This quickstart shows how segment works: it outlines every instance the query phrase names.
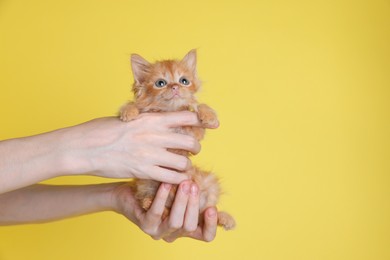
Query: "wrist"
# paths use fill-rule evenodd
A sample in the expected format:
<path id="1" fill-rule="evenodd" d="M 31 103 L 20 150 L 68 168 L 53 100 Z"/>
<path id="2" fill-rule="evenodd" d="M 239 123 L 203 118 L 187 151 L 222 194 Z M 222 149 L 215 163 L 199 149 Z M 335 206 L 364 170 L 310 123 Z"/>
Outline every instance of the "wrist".
<path id="1" fill-rule="evenodd" d="M 83 134 L 76 130 L 76 132 L 74 128 L 79 126 L 72 127 L 66 128 L 56 131 L 57 136 L 58 140 L 57 145 L 57 161 L 60 171 L 65 175 L 80 175 L 94 170 L 92 164 L 88 158 L 88 150 L 85 145 L 83 141 Z"/>
<path id="2" fill-rule="evenodd" d="M 110 156 L 110 149 L 112 149 L 112 144 L 118 136 L 118 126 L 120 132 L 127 126 L 115 118 L 100 118 L 78 125 L 62 129 L 59 131 L 61 152 L 62 152 L 60 162 L 63 169 L 66 174 L 77 175 L 88 173 L 105 177 L 108 177 L 100 172 L 106 171 L 112 160 L 109 160 Z"/>
<path id="3" fill-rule="evenodd" d="M 119 207 L 117 192 L 118 188 L 124 183 L 103 183 L 105 184 L 100 184 L 97 186 L 96 193 L 98 197 L 99 198 L 97 202 L 100 209 L 100 211 L 111 211 L 119 213 L 121 213 Z"/>
<path id="4" fill-rule="evenodd" d="M 122 205 L 126 203 L 126 199 L 129 187 L 128 182 L 119 182 L 117 183 L 112 183 L 112 188 L 110 192 L 110 198 L 111 206 L 113 211 L 119 214 L 124 214 L 125 209 L 124 209 Z"/>

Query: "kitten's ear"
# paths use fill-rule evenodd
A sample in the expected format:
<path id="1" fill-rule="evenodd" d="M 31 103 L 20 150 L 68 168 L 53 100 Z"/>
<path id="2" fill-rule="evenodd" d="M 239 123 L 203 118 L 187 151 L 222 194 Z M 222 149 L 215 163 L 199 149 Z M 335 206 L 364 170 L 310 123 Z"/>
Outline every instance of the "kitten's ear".
<path id="1" fill-rule="evenodd" d="M 150 70 L 150 63 L 140 56 L 141 55 L 136 54 L 132 54 L 131 57 L 131 63 L 134 79 L 137 83 L 142 83 L 146 78 Z"/>
<path id="2" fill-rule="evenodd" d="M 194 49 L 192 50 L 186 54 L 186 55 L 182 60 L 181 62 L 183 63 L 190 69 L 195 73 L 196 73 L 196 68 L 197 56 L 196 49 Z"/>

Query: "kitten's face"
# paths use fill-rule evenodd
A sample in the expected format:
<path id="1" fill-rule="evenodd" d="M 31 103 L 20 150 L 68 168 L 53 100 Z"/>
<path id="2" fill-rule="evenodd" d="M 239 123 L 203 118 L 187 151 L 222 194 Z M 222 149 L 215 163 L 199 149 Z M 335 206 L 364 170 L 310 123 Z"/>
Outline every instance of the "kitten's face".
<path id="1" fill-rule="evenodd" d="M 137 103 L 149 108 L 164 111 L 174 111 L 188 108 L 190 106 L 196 102 L 194 95 L 201 85 L 196 75 L 196 52 L 191 50 L 181 61 L 173 60 L 167 60 L 161 61 L 151 64 L 138 55 L 132 55 L 132 65 L 135 81 L 134 86 L 134 90 L 137 101 Z"/>

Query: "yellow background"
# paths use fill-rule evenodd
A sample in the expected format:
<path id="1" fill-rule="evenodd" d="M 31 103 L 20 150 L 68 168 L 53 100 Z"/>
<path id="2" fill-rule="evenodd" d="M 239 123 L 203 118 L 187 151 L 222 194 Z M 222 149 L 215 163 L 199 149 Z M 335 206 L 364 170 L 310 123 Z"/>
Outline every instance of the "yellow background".
<path id="1" fill-rule="evenodd" d="M 0 0 L 0 139 L 30 135 L 80 123 L 96 117 L 114 115 L 120 106 L 131 97 L 130 90 L 132 79 L 129 62 L 130 53 L 138 53 L 150 60 L 165 58 L 182 58 L 191 48 L 198 48 L 199 73 L 204 82 L 199 99 L 218 110 L 222 127 L 209 132 L 195 161 L 203 167 L 212 169 L 223 178 L 224 196 L 219 207 L 232 213 L 238 221 L 237 230 L 230 232 L 219 231 L 215 242 L 206 243 L 185 239 L 169 244 L 162 241 L 154 241 L 121 216 L 108 212 L 39 225 L 26 225 L 0 228 L 0 260 L 31 259 L 229 259 L 376 259 L 390 259 L 390 4 L 388 0 L 352 1 L 263 1 L 259 0 L 221 1 L 204 0 L 192 1 L 91 1 Z M 103 182 L 108 180 L 90 177 L 63 177 L 48 182 L 58 184 Z"/>

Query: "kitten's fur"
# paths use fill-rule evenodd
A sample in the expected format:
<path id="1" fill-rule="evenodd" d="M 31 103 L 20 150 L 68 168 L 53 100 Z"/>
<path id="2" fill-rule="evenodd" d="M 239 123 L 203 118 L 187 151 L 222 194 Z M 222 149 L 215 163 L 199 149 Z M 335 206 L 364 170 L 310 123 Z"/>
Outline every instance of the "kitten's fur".
<path id="1" fill-rule="evenodd" d="M 198 104 L 194 95 L 200 87 L 200 82 L 197 77 L 196 68 L 196 50 L 191 50 L 181 61 L 175 60 L 165 60 L 154 63 L 150 63 L 137 54 L 133 54 L 131 57 L 132 68 L 135 81 L 133 85 L 135 100 L 125 105 L 121 108 L 120 115 L 121 120 L 125 121 L 129 121 L 135 118 L 139 113 L 152 112 L 156 112 L 179 111 L 188 110 L 196 112 L 203 126 L 205 127 L 218 125 L 218 120 L 214 110 L 204 104 Z M 221 192 L 217 177 L 210 172 L 205 171 L 193 166 L 182 174 L 188 174 L 194 182 L 199 186 L 200 198 L 200 212 L 202 213 L 206 208 L 217 204 Z M 160 184 L 158 181 L 135 179 L 131 186 L 140 205 L 146 210 L 150 207 Z M 205 130 L 201 127 L 182 127 L 174 129 L 174 131 L 185 134 L 191 135 L 199 140 L 203 139 Z M 218 212 L 218 224 L 228 230 L 235 227 L 235 221 L 228 213 L 222 212 Z M 177 186 L 171 189 L 169 197 L 166 204 L 166 210 L 163 217 L 168 215 L 174 199 Z M 170 149 L 172 152 L 187 156 L 191 155 L 187 151 Z"/>

